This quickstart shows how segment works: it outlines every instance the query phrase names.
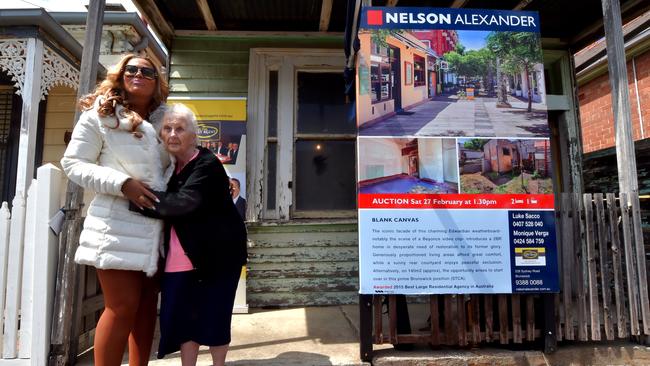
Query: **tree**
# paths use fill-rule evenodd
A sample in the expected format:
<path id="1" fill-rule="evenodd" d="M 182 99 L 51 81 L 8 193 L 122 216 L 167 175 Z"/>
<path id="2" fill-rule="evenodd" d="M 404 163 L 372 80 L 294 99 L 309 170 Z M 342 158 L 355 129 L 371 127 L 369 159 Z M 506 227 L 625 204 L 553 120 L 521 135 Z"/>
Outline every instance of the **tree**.
<path id="1" fill-rule="evenodd" d="M 480 151 L 483 149 L 484 145 L 488 143 L 490 141 L 486 139 L 471 139 L 466 141 L 465 141 L 463 145 L 466 149 L 476 151 Z"/>
<path id="2" fill-rule="evenodd" d="M 448 62 L 450 69 L 454 71 L 457 75 L 472 79 L 481 79 L 485 86 L 486 76 L 489 81 L 495 68 L 494 55 L 486 49 L 476 50 L 472 50 L 465 52 L 463 46 L 457 44 L 457 49 L 464 52 L 462 54 L 456 51 L 449 52 L 444 55 L 444 59 Z"/>
<path id="3" fill-rule="evenodd" d="M 372 43 L 376 44 L 381 47 L 389 47 L 387 40 L 388 37 L 403 33 L 403 30 L 399 29 L 377 29 L 371 31 L 371 39 Z"/>
<path id="4" fill-rule="evenodd" d="M 511 71 L 524 71 L 526 79 L 530 82 L 530 76 L 535 64 L 542 62 L 542 58 L 539 40 L 537 33 L 527 32 L 491 32 L 487 38 L 487 48 L 493 52 L 500 61 L 499 67 L 503 70 L 508 68 Z M 532 112 L 532 91 L 530 87 L 528 89 L 528 112 Z M 501 81 L 502 85 L 501 89 L 503 89 L 504 77 Z"/>
<path id="5" fill-rule="evenodd" d="M 459 53 L 455 51 L 450 51 L 443 55 L 444 60 L 448 63 L 449 67 L 449 69 L 453 71 L 457 74 L 460 74 L 464 67 L 463 62 L 464 64 L 463 56 Z"/>

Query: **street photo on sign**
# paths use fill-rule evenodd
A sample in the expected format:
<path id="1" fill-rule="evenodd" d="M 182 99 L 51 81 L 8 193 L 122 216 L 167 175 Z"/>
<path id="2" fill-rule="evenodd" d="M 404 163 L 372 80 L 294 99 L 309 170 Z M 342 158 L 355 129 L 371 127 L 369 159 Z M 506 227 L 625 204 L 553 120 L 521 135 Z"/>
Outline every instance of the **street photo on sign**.
<path id="1" fill-rule="evenodd" d="M 362 10 L 359 36 L 360 48 L 357 60 L 357 154 L 360 294 L 457 294 L 480 293 L 492 294 L 557 292 L 559 288 L 554 208 L 552 155 L 538 17 L 534 12 L 423 8 L 372 7 Z"/>
<path id="2" fill-rule="evenodd" d="M 539 34 L 528 32 L 421 29 L 369 29 L 358 32 L 362 46 L 359 53 L 359 72 L 360 78 L 359 99 L 359 135 L 364 136 L 438 136 L 498 137 L 547 137 L 549 132 L 544 87 L 544 74 Z M 441 38 L 452 42 L 440 45 Z"/>

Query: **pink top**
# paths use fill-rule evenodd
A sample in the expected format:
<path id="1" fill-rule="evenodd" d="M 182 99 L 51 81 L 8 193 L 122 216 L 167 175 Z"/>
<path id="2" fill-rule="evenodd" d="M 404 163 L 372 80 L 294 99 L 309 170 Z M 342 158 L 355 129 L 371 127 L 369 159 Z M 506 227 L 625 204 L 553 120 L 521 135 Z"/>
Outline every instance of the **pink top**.
<path id="1" fill-rule="evenodd" d="M 167 254 L 165 268 L 165 272 L 181 272 L 193 270 L 194 267 L 181 246 L 180 241 L 173 226 L 172 225 L 170 236 L 169 250 Z M 176 166 L 176 173 L 180 172 L 183 166 Z M 190 161 L 194 159 L 198 156 L 199 151 L 197 151 L 190 160 Z"/>

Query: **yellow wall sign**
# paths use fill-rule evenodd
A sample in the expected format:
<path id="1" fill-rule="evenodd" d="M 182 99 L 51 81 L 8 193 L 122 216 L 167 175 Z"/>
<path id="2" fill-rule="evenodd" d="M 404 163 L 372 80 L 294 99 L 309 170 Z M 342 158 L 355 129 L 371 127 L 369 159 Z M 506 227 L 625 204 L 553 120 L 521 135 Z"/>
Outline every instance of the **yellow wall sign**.
<path id="1" fill-rule="evenodd" d="M 189 99 L 174 99 L 170 98 L 167 102 L 171 104 L 178 103 L 182 103 L 193 111 L 198 121 L 246 121 L 246 99 L 218 99 L 214 100 L 210 99 L 195 100 Z"/>

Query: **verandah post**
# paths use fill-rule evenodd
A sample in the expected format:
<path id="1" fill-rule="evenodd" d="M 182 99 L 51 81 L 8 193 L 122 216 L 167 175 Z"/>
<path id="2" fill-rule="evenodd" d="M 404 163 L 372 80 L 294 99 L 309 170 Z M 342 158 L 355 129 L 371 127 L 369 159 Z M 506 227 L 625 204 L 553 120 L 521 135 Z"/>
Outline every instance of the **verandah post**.
<path id="1" fill-rule="evenodd" d="M 617 167 L 620 193 L 626 193 L 630 199 L 630 206 L 639 207 L 638 194 L 638 181 L 635 152 L 632 130 L 629 92 L 628 87 L 627 66 L 621 16 L 620 0 L 602 0 L 602 5 L 607 54 L 608 67 L 611 90 L 615 132 Z M 639 296 L 641 305 L 641 311 L 644 332 L 647 336 L 650 331 L 650 309 L 647 286 L 641 286 Z M 647 284 L 647 276 L 645 260 L 639 260 L 637 264 L 639 284 Z M 645 258 L 641 239 L 641 243 L 637 243 L 637 258 Z M 640 222 L 640 213 L 633 211 L 633 222 Z"/>

